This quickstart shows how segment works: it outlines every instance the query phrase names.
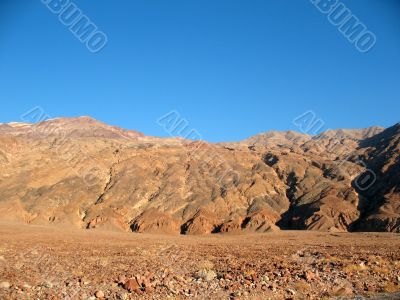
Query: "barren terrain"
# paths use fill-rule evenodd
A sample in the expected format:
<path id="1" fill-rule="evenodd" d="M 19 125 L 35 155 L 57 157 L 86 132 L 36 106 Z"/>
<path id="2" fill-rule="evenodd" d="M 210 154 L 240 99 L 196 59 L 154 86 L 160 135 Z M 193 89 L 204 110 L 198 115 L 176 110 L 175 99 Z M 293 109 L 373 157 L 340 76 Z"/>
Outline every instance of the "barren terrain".
<path id="1" fill-rule="evenodd" d="M 372 127 L 364 129 L 327 131 L 317 136 L 288 131 L 284 132 L 269 131 L 240 142 L 214 144 L 177 138 L 158 138 L 108 125 L 88 117 L 49 119 L 39 123 L 16 123 L 0 124 L 0 268 L 0 299 L 321 299 L 365 297 L 400 299 L 400 123 L 388 128 Z"/>
<path id="2" fill-rule="evenodd" d="M 320 299 L 349 298 L 361 295 L 370 297 L 375 295 L 376 299 L 399 299 L 400 283 L 400 234 L 388 233 L 327 233 L 311 231 L 284 231 L 258 234 L 190 236 L 184 235 L 157 235 L 104 231 L 80 230 L 71 228 L 18 225 L 4 222 L 0 227 L 0 299 L 7 299 L 181 299 Z"/>
<path id="3" fill-rule="evenodd" d="M 152 233 L 168 233 L 194 235 L 220 232 L 239 233 L 261 233 L 283 229 L 340 232 L 369 231 L 400 232 L 400 123 L 388 128 L 372 127 L 363 129 L 327 131 L 316 136 L 289 131 L 285 132 L 268 131 L 241 142 L 214 144 L 177 138 L 158 138 L 146 136 L 138 132 L 108 125 L 88 117 L 49 119 L 39 123 L 10 123 L 0 125 L 0 216 L 2 220 L 40 225 L 50 224 L 85 229 L 106 229 Z"/>

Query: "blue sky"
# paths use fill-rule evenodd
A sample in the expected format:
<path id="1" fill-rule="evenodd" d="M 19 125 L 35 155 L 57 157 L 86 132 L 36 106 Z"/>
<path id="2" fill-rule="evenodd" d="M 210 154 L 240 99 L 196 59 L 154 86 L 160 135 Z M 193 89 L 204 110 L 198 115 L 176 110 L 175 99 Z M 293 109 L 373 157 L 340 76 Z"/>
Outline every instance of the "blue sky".
<path id="1" fill-rule="evenodd" d="M 165 130 L 156 123 L 157 119 L 172 110 L 178 111 L 207 141 L 225 141 L 240 140 L 263 131 L 297 129 L 291 120 L 305 111 L 312 110 L 325 122 L 327 128 L 359 128 L 374 125 L 389 126 L 400 121 L 400 2 L 396 0 L 357 0 L 341 1 L 377 36 L 377 43 L 371 51 L 362 54 L 307 0 L 178 0 L 73 1 L 107 36 L 109 42 L 101 52 L 93 54 L 38 0 L 2 0 L 0 4 L 0 122 L 18 121 L 23 113 L 36 106 L 41 106 L 51 117 L 88 115 L 110 124 L 141 131 L 148 135 L 167 136 Z"/>

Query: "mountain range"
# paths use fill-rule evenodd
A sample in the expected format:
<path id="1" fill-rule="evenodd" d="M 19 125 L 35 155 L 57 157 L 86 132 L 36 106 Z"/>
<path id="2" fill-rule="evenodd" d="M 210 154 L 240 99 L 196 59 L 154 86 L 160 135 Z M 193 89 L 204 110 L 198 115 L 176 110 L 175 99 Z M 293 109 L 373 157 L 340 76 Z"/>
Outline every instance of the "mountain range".
<path id="1" fill-rule="evenodd" d="M 0 218 L 4 221 L 75 227 L 86 229 L 105 229 L 152 233 L 187 234 L 234 233 L 238 234 L 284 230 L 355 231 L 377 231 L 400 232 L 400 123 L 388 128 L 376 127 L 353 130 L 348 129 L 330 130 L 317 135 L 309 135 L 291 131 L 269 131 L 238 142 L 216 144 L 179 138 L 162 138 L 146 136 L 139 132 L 108 125 L 89 117 L 51 119 L 38 123 L 14 123 L 0 124 Z"/>

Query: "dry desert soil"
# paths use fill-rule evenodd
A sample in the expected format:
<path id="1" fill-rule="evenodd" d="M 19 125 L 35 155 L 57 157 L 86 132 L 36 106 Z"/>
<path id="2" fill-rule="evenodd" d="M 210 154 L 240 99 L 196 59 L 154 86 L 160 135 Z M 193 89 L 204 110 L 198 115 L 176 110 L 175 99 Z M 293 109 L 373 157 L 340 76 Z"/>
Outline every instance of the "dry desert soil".
<path id="1" fill-rule="evenodd" d="M 334 233 L 306 231 L 284 231 L 259 234 L 234 235 L 218 234 L 204 236 L 158 235 L 92 230 L 81 230 L 68 228 L 2 223 L 0 227 L 0 299 L 294 299 L 400 299 L 400 235 L 393 233 Z"/>

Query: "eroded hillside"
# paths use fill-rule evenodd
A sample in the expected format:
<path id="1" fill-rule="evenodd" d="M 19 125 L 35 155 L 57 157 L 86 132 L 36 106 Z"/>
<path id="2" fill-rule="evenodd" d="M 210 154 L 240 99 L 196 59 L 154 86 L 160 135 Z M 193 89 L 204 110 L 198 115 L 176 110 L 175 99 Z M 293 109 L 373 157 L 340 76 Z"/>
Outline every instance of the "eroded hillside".
<path id="1" fill-rule="evenodd" d="M 0 215 L 3 220 L 18 221 L 31 224 L 53 224 L 86 228 L 100 228 L 142 232 L 200 234 L 223 232 L 235 233 L 276 231 L 282 229 L 301 229 L 331 231 L 400 231 L 400 186 L 399 182 L 400 124 L 387 129 L 375 127 L 363 130 L 345 130 L 331 131 L 314 137 L 293 132 L 269 132 L 239 143 L 211 144 L 174 138 L 166 139 L 147 137 L 140 133 L 107 125 L 87 117 L 49 120 L 38 124 L 13 123 L 0 125 Z M 365 190 L 362 174 L 366 176 L 372 171 L 377 180 Z"/>

